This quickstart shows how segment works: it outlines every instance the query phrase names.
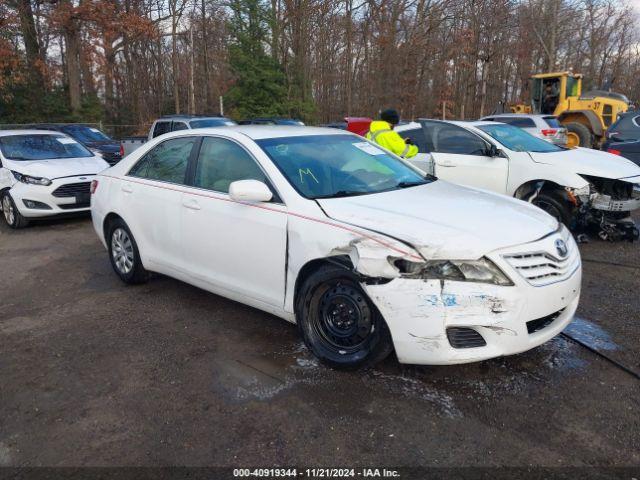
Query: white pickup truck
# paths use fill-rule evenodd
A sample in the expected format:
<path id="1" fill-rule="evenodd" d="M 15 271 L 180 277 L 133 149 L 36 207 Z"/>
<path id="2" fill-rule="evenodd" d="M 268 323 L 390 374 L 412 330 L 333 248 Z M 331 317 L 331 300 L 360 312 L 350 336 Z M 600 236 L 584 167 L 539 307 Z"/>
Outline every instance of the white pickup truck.
<path id="1" fill-rule="evenodd" d="M 596 229 L 601 238 L 609 240 L 625 239 L 634 240 L 638 238 L 638 230 L 630 216 L 631 212 L 640 208 L 640 167 L 629 160 L 604 152 L 584 148 L 566 149 L 537 138 L 518 128 L 497 122 L 470 122 L 422 120 L 397 126 L 396 130 L 402 137 L 411 139 L 421 153 L 410 159 L 411 163 L 426 172 L 448 181 L 501 193 L 533 203 L 557 218 L 577 233 L 588 228 Z"/>
<path id="2" fill-rule="evenodd" d="M 121 158 L 134 151 L 148 141 L 160 135 L 174 131 L 189 129 L 237 125 L 236 122 L 225 117 L 216 116 L 178 115 L 168 115 L 158 119 L 153 123 L 147 136 L 135 136 L 122 138 L 120 148 Z"/>

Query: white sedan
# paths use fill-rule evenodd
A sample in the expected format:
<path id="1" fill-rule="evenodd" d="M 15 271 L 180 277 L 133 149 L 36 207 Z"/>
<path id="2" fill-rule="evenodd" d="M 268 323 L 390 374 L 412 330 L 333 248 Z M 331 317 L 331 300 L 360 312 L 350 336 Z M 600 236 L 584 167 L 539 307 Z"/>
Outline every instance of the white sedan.
<path id="1" fill-rule="evenodd" d="M 15 229 L 27 226 L 31 219 L 88 211 L 90 206 L 90 184 L 95 174 L 109 167 L 108 163 L 100 156 L 92 152 L 72 138 L 59 132 L 36 130 L 0 130 L 0 203 L 4 219 L 8 226 Z"/>
<path id="2" fill-rule="evenodd" d="M 578 249 L 569 232 L 547 213 L 522 201 L 459 186 L 423 175 L 418 169 L 357 136 L 330 128 L 245 126 L 175 132 L 159 137 L 97 176 L 92 185 L 92 217 L 95 230 L 108 251 L 112 267 L 125 283 L 145 282 L 149 271 L 159 272 L 297 323 L 306 344 L 319 359 L 335 367 L 353 367 L 380 361 L 394 348 L 400 362 L 418 364 L 448 364 L 469 362 L 526 351 L 557 335 L 571 320 L 578 305 L 581 279 L 581 263 Z"/>

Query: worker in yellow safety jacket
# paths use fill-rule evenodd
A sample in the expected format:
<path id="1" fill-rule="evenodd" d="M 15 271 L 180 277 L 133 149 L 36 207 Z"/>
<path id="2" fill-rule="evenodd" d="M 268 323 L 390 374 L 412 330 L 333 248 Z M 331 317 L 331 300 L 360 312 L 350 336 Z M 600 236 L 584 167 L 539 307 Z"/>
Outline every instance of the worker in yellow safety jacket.
<path id="1" fill-rule="evenodd" d="M 387 109 L 380 113 L 380 120 L 373 121 L 370 126 L 370 131 L 366 134 L 366 138 L 378 144 L 384 148 L 404 158 L 410 158 L 414 156 L 418 153 L 418 146 L 411 144 L 410 139 L 404 140 L 398 133 L 393 130 L 395 126 L 399 123 L 399 113 L 394 109 Z"/>

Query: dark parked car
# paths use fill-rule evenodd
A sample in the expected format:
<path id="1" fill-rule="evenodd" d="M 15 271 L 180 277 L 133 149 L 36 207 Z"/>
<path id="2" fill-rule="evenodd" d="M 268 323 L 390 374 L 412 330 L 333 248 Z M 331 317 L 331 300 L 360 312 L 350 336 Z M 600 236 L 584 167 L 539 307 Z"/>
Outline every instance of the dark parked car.
<path id="1" fill-rule="evenodd" d="M 30 127 L 36 129 L 43 130 L 58 131 L 66 134 L 73 138 L 95 153 L 99 154 L 109 165 L 113 166 L 121 160 L 120 142 L 112 139 L 98 129 L 88 125 L 74 124 L 37 124 Z"/>
<path id="2" fill-rule="evenodd" d="M 239 122 L 240 125 L 249 125 L 253 124 L 258 125 L 286 125 L 303 126 L 305 125 L 301 120 L 289 118 L 271 117 L 262 117 L 258 118 L 245 119 Z"/>
<path id="3" fill-rule="evenodd" d="M 617 120 L 608 130 L 606 136 L 606 140 L 602 148 L 611 153 L 624 156 L 640 166 L 640 111 L 639 110 L 629 111 L 619 115 Z"/>

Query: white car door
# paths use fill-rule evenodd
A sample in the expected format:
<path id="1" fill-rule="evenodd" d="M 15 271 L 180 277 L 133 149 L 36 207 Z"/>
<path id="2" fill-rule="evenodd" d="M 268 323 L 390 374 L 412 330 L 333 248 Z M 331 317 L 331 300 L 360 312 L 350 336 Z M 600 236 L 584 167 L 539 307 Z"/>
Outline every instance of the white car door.
<path id="1" fill-rule="evenodd" d="M 232 200 L 228 194 L 230 183 L 238 180 L 253 179 L 262 181 L 271 187 L 269 180 L 254 158 L 237 141 L 213 136 L 205 136 L 202 140 L 198 156 L 194 166 L 190 186 L 182 196 L 182 231 L 184 263 L 190 274 L 197 279 L 282 308 L 284 300 L 286 268 L 287 222 L 286 208 L 276 196 L 271 202 L 254 204 Z"/>
<path id="2" fill-rule="evenodd" d="M 115 193 L 121 196 L 122 209 L 126 214 L 126 220 L 139 245 L 142 256 L 156 264 L 176 270 L 180 270 L 181 260 L 181 232 L 180 223 L 182 210 L 181 203 L 181 191 L 184 187 L 190 157 L 199 141 L 199 136 L 193 136 L 169 139 L 158 144 L 143 156 L 120 182 L 120 191 Z"/>
<path id="3" fill-rule="evenodd" d="M 443 179 L 454 183 L 491 190 L 502 194 L 506 193 L 508 174 L 508 159 L 503 155 L 490 155 L 490 144 L 478 135 L 459 126 L 445 122 L 429 121 L 422 121 L 428 149 L 434 161 L 435 175 Z"/>

